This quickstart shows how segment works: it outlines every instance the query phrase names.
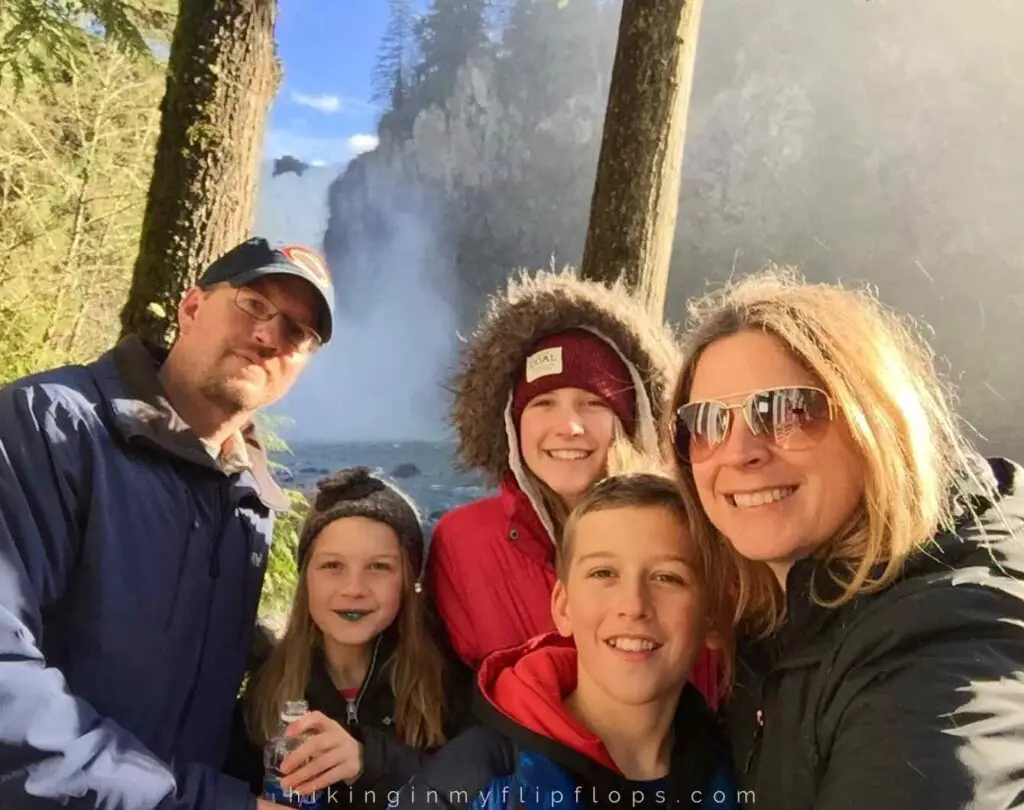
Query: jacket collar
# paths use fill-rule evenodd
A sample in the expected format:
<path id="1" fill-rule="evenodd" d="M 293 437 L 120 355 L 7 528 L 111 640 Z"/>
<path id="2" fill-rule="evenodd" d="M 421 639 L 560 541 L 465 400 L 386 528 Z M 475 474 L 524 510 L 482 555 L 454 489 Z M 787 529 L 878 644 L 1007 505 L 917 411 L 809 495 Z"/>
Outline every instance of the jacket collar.
<path id="1" fill-rule="evenodd" d="M 318 646 L 313 652 L 309 681 L 306 691 L 306 696 L 311 707 L 321 711 L 340 722 L 344 722 L 347 716 L 347 702 L 331 679 L 322 648 Z M 397 632 L 392 625 L 377 637 L 369 668 L 360 687 L 360 701 L 365 699 L 374 702 L 373 695 L 380 689 L 390 693 L 389 673 L 393 656 L 397 649 L 398 640 Z"/>
<path id="2" fill-rule="evenodd" d="M 321 711 L 329 717 L 338 721 L 344 723 L 347 712 L 347 702 L 336 687 L 330 677 L 321 649 L 317 648 L 314 652 L 311 662 L 310 678 L 306 690 L 306 696 L 311 709 Z"/>
<path id="3" fill-rule="evenodd" d="M 127 442 L 140 442 L 157 448 L 162 452 L 186 462 L 220 472 L 227 476 L 248 472 L 259 497 L 268 508 L 281 511 L 290 509 L 290 501 L 273 479 L 265 452 L 253 424 L 249 424 L 226 444 L 226 450 L 219 459 L 214 459 L 199 438 L 175 410 L 168 399 L 157 374 L 169 353 L 167 349 L 133 335 L 124 338 L 96 364 L 100 368 L 111 363 L 114 373 L 110 375 L 98 374 L 97 378 L 112 414 L 116 428 Z"/>
<path id="4" fill-rule="evenodd" d="M 836 643 L 832 624 L 847 626 L 886 593 L 897 587 L 909 587 L 941 572 L 977 565 L 996 565 L 1020 573 L 1024 572 L 1024 561 L 1020 541 L 1024 525 L 1024 468 L 1005 459 L 970 456 L 964 474 L 965 481 L 953 500 L 954 524 L 938 532 L 927 545 L 906 561 L 897 579 L 881 592 L 858 596 L 838 609 L 825 607 L 812 600 L 812 593 L 823 601 L 832 601 L 843 592 L 833 574 L 847 574 L 814 557 L 800 560 L 788 571 L 786 588 L 787 621 L 777 635 L 769 639 L 744 644 L 743 657 L 762 666 L 766 664 L 788 669 L 800 667 L 821 659 Z M 881 563 L 870 573 L 872 577 L 880 575 L 885 565 Z"/>

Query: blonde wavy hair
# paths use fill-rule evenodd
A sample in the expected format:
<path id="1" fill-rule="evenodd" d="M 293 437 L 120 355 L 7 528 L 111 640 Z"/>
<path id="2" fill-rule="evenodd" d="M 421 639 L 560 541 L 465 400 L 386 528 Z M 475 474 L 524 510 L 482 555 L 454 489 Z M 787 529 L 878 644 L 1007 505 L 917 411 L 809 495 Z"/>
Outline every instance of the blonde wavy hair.
<path id="1" fill-rule="evenodd" d="M 395 697 L 395 723 L 398 738 L 407 745 L 423 749 L 437 748 L 444 743 L 445 662 L 428 624 L 422 595 L 414 592 L 416 577 L 408 552 L 402 548 L 402 601 L 395 623 L 399 639 L 393 658 L 389 663 L 392 690 Z M 276 733 L 281 709 L 286 701 L 302 699 L 309 681 L 315 652 L 323 650 L 323 633 L 314 622 L 308 607 L 308 565 L 313 556 L 311 548 L 299 573 L 297 586 L 286 629 L 265 663 L 254 675 L 243 698 L 245 722 L 250 738 L 260 746 Z"/>
<path id="2" fill-rule="evenodd" d="M 882 305 L 869 289 L 849 289 L 838 285 L 808 284 L 795 270 L 772 265 L 689 304 L 690 326 L 683 348 L 683 360 L 664 427 L 669 436 L 675 427 L 675 411 L 688 401 L 696 365 L 707 346 L 744 330 L 761 330 L 776 336 L 832 397 L 840 418 L 845 420 L 863 465 L 866 486 L 863 501 L 837 533 L 817 552 L 842 592 L 831 602 L 811 593 L 815 603 L 837 607 L 858 595 L 883 589 L 897 577 L 904 562 L 931 540 L 939 529 L 953 525 L 953 496 L 963 475 L 975 479 L 966 458 L 969 450 L 952 407 L 952 397 L 936 371 L 933 353 L 909 320 Z M 720 588 L 735 593 L 735 621 L 754 637 L 776 633 L 785 620 L 785 597 L 766 563 L 748 560 L 734 551 L 715 574 Z M 676 459 L 676 477 L 693 518 L 695 531 L 733 548 L 710 523 L 701 506 L 690 468 Z"/>

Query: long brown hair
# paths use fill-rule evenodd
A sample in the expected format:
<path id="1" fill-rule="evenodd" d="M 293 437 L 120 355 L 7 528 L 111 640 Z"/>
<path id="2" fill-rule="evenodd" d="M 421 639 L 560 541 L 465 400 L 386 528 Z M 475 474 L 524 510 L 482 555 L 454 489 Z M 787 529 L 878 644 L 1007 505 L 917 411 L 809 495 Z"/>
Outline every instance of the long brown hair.
<path id="1" fill-rule="evenodd" d="M 395 700 L 394 718 L 398 738 L 407 745 L 423 749 L 434 749 L 446 742 L 443 729 L 446 704 L 445 661 L 427 622 L 424 594 L 415 591 L 416 576 L 408 552 L 402 547 L 402 596 L 399 611 L 393 623 L 399 640 L 394 655 L 384 666 L 390 666 L 390 681 Z M 311 549 L 304 559 L 285 631 L 265 663 L 253 677 L 245 693 L 244 702 L 246 723 L 251 739 L 261 745 L 276 733 L 281 709 L 286 701 L 302 699 L 309 682 L 315 653 L 324 649 L 323 634 L 313 620 L 309 610 L 308 567 L 313 555 Z"/>
<path id="2" fill-rule="evenodd" d="M 966 458 L 969 450 L 951 406 L 951 396 L 937 374 L 930 348 L 908 321 L 882 305 L 868 290 L 850 290 L 839 286 L 806 283 L 791 269 L 771 266 L 690 304 L 691 327 L 684 345 L 684 358 L 664 428 L 673 431 L 675 411 L 688 400 L 696 365 L 707 346 L 744 330 L 760 330 L 778 337 L 797 360 L 812 373 L 837 404 L 839 417 L 845 420 L 865 469 L 865 495 L 861 504 L 818 554 L 841 589 L 840 596 L 830 601 L 811 596 L 820 604 L 834 606 L 887 586 L 899 575 L 903 563 L 931 539 L 940 527 L 953 525 L 952 495 L 958 488 L 958 472 L 971 478 L 971 484 L 979 485 Z M 767 563 L 750 561 L 733 551 L 733 580 L 718 587 L 738 587 L 736 616 L 755 636 L 775 632 L 785 619 L 785 598 Z M 695 531 L 704 532 L 731 548 L 703 513 L 691 470 L 686 464 L 676 463 L 677 478 L 694 519 Z"/>

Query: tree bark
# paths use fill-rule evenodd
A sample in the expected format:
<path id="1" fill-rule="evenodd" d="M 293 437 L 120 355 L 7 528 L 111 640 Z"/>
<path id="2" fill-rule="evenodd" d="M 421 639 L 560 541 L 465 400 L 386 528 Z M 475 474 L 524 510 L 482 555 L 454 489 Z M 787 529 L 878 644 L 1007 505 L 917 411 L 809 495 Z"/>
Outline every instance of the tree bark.
<path id="1" fill-rule="evenodd" d="M 678 207 L 686 126 L 703 0 L 624 0 L 587 234 L 581 268 L 582 277 L 606 282 L 623 278 L 628 286 L 643 297 L 654 317 L 663 314 Z"/>
<path id="2" fill-rule="evenodd" d="M 280 76 L 273 39 L 277 0 L 181 0 L 169 61 L 166 90 L 161 109 L 162 118 L 140 244 L 128 298 L 121 312 L 122 335 L 133 333 L 169 345 L 175 333 L 176 310 L 181 297 L 209 262 L 247 237 L 252 224 L 259 162 L 266 116 Z"/>

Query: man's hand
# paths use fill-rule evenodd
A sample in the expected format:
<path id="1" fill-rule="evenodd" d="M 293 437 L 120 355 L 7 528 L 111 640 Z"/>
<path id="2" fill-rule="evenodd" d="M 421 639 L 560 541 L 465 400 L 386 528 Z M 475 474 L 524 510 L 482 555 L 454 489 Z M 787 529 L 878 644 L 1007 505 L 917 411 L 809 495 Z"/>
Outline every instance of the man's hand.
<path id="1" fill-rule="evenodd" d="M 318 711 L 313 711 L 291 724 L 286 731 L 286 736 L 294 737 L 311 731 L 315 733 L 287 756 L 280 765 L 282 787 L 304 795 L 322 790 L 333 784 L 343 781 L 350 785 L 358 779 L 363 769 L 363 747 L 338 723 Z"/>
<path id="2" fill-rule="evenodd" d="M 290 810 L 290 809 L 262 798 L 257 798 L 257 810 Z"/>

